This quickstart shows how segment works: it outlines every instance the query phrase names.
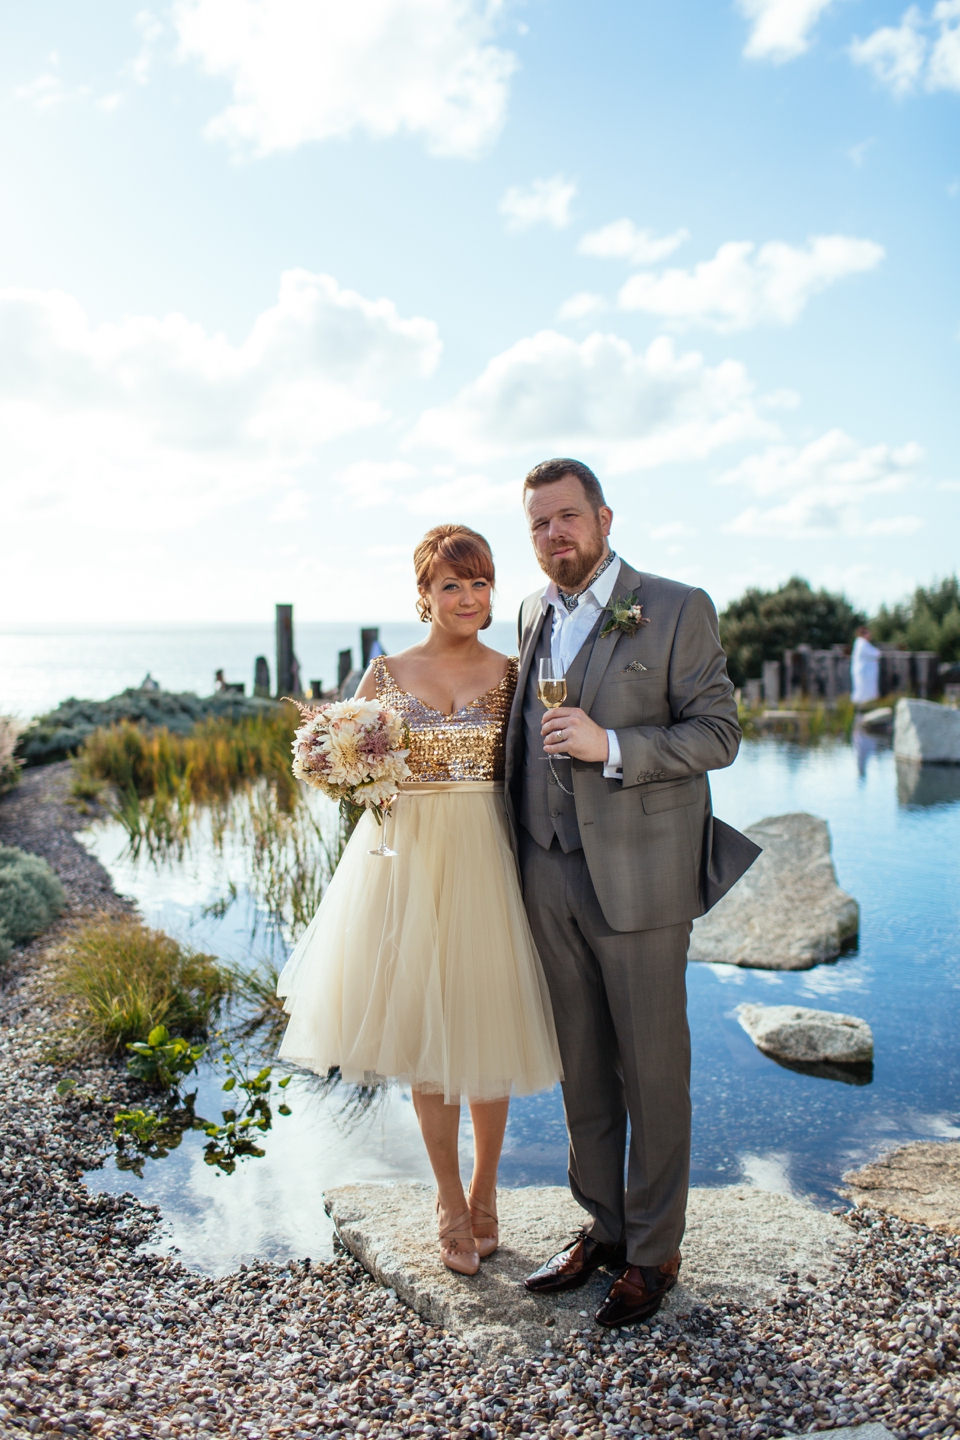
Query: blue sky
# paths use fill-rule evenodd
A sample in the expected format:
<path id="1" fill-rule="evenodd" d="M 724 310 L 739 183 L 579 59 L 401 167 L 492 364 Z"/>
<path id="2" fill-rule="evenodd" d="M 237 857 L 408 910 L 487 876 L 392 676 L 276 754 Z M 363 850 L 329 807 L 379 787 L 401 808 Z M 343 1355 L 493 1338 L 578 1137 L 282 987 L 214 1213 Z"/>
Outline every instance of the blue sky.
<path id="1" fill-rule="evenodd" d="M 771 585 L 799 572 L 870 607 L 955 568 L 960 500 L 960 123 L 960 0 L 912 7 L 871 0 L 644 0 L 590 7 L 547 0 L 493 4 L 473 0 L 182 0 L 149 9 L 108 0 L 92 8 L 43 0 L 5 15 L 0 53 L 0 451 L 0 612 L 5 620 L 256 620 L 290 600 L 302 619 L 403 619 L 413 613 L 409 553 L 427 525 L 461 519 L 488 534 L 498 559 L 500 616 L 538 583 L 520 511 L 520 479 L 533 462 L 560 452 L 592 463 L 616 513 L 614 544 L 637 566 L 705 586 L 720 606 L 750 583 Z"/>

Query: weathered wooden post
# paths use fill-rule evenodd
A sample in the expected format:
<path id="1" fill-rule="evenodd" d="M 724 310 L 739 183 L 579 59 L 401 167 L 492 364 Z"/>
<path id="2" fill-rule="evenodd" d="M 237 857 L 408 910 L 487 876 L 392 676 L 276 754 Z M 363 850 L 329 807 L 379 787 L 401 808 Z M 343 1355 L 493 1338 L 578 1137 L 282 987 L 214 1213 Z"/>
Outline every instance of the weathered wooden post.
<path id="1" fill-rule="evenodd" d="M 293 606 L 278 604 L 276 608 L 276 661 L 277 693 L 278 697 L 292 694 L 294 690 Z"/>
<path id="2" fill-rule="evenodd" d="M 261 698 L 270 698 L 270 674 L 268 662 L 266 656 L 257 656 L 255 662 L 254 685 L 253 694 Z"/>
<path id="3" fill-rule="evenodd" d="M 337 686 L 338 692 L 341 692 L 345 681 L 353 668 L 352 648 L 339 651 L 338 660 Z"/>
<path id="4" fill-rule="evenodd" d="M 929 699 L 939 688 L 938 655 L 934 652 L 914 652 L 912 656 L 915 674 L 915 687 L 918 698 Z"/>
<path id="5" fill-rule="evenodd" d="M 794 652 L 797 684 L 801 694 L 809 697 L 812 687 L 812 683 L 810 659 L 813 648 L 807 644 L 799 644 Z"/>
<path id="6" fill-rule="evenodd" d="M 361 629 L 362 670 L 365 672 L 374 654 L 382 653 L 379 642 L 379 631 L 377 627 Z"/>
<path id="7" fill-rule="evenodd" d="M 777 707 L 781 696 L 780 681 L 781 666 L 779 661 L 763 661 L 762 674 L 762 686 L 764 703 L 769 706 Z"/>
<path id="8" fill-rule="evenodd" d="M 320 701 L 322 694 L 322 679 L 311 679 L 309 682 L 310 698 L 315 701 Z"/>

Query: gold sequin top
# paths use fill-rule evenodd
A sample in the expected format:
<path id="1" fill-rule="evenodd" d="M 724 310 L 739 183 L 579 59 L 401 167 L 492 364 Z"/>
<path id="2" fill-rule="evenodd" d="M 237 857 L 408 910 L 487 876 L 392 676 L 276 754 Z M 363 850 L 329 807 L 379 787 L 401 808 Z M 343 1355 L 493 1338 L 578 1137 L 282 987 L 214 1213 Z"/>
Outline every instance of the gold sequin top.
<path id="1" fill-rule="evenodd" d="M 433 709 L 414 696 L 398 688 L 382 655 L 373 661 L 377 697 L 406 720 L 411 730 L 411 746 L 407 762 L 415 780 L 421 782 L 504 781 L 506 727 L 517 682 L 518 659 L 509 657 L 506 675 L 498 685 L 451 715 Z"/>

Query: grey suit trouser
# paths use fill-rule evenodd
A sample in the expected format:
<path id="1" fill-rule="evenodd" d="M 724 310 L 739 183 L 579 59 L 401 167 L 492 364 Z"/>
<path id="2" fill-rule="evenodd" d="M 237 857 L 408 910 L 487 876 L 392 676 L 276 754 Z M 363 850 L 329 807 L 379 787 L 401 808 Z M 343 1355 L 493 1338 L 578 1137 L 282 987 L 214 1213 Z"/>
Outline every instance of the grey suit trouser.
<path id="1" fill-rule="evenodd" d="M 593 1218 L 586 1228 L 597 1240 L 612 1244 L 626 1240 L 628 1264 L 655 1265 L 676 1253 L 683 1235 L 689 1175 L 690 1135 L 690 1043 L 686 1012 L 685 970 L 691 923 L 627 933 L 611 930 L 600 909 L 582 849 L 565 854 L 556 842 L 548 851 L 520 828 L 520 859 L 526 909 L 549 987 L 564 1073 L 562 1088 L 570 1140 L 569 1179 L 574 1197 Z M 631 1132 L 625 1189 L 624 1174 L 628 1115 Z"/>

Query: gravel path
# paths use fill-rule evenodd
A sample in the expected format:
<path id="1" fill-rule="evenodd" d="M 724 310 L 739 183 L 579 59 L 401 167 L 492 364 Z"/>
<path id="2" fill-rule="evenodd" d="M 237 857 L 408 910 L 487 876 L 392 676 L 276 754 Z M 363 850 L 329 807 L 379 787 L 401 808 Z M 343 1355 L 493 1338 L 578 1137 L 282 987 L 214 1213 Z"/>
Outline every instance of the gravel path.
<path id="1" fill-rule="evenodd" d="M 49 1431 L 109 1436 L 278 1435 L 482 1436 L 671 1434 L 749 1440 L 877 1419 L 902 1436 L 954 1435 L 960 1394 L 960 1240 L 862 1210 L 849 1216 L 856 1242 L 830 1282 L 799 1275 L 782 1305 L 757 1309 L 734 1305 L 699 1308 L 679 1328 L 600 1334 L 592 1325 L 533 1360 L 485 1365 L 455 1337 L 429 1329 L 347 1257 L 329 1264 L 255 1265 L 216 1281 L 190 1273 L 174 1260 L 144 1251 L 157 1217 L 130 1197 L 91 1196 L 79 1176 L 108 1152 L 111 1108 L 127 1089 L 117 1072 L 106 1065 L 71 1071 L 81 1084 L 62 1098 L 55 1093 L 59 1072 L 45 1060 L 58 1017 L 44 1010 L 38 994 L 47 940 L 14 952 L 0 1011 L 0 1435 Z M 80 822 L 64 804 L 68 784 L 62 766 L 28 774 L 20 791 L 0 802 L 0 843 L 18 843 L 48 856 L 70 890 L 73 913 L 120 906 L 101 870 L 71 837 Z"/>

